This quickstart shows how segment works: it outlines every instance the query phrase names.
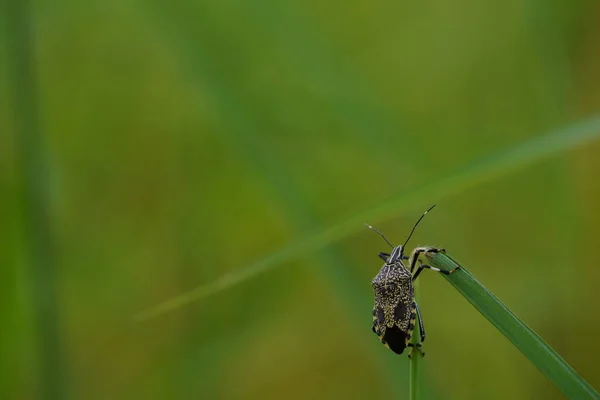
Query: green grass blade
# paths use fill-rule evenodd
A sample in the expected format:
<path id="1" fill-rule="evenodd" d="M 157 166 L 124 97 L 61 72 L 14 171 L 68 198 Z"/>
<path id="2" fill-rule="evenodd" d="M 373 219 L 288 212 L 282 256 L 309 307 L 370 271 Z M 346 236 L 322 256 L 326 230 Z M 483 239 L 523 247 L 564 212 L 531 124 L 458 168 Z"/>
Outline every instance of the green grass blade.
<path id="1" fill-rule="evenodd" d="M 318 250 L 333 242 L 349 236 L 362 228 L 364 221 L 375 224 L 392 216 L 398 216 L 398 211 L 415 204 L 423 204 L 423 199 L 434 197 L 438 198 L 456 193 L 503 175 L 514 170 L 562 151 L 568 150 L 600 138 L 600 113 L 545 135 L 539 135 L 512 148 L 492 156 L 487 156 L 480 162 L 468 165 L 441 178 L 431 182 L 426 182 L 421 186 L 406 190 L 378 206 L 357 214 L 337 225 L 327 228 L 282 248 L 268 256 L 258 261 L 240 268 L 211 282 L 202 285 L 140 312 L 134 317 L 137 322 L 148 320 L 202 299 L 266 272 L 275 267 L 302 255 Z"/>
<path id="2" fill-rule="evenodd" d="M 431 256 L 430 265 L 448 271 L 460 266 L 453 274 L 444 276 L 463 296 L 507 338 L 526 357 L 551 381 L 568 397 L 572 399 L 600 399 L 600 395 L 557 353 L 530 328 L 526 325 L 512 312 L 492 293 L 474 278 L 472 274 L 449 256 L 442 254 Z"/>
<path id="3" fill-rule="evenodd" d="M 60 328 L 60 313 L 57 289 L 58 272 L 54 254 L 50 210 L 50 201 L 47 156 L 43 141 L 38 92 L 35 50 L 35 30 L 34 11 L 29 1 L 23 0 L 13 0 L 6 3 L 6 31 L 8 38 L 8 65 L 10 69 L 11 97 L 11 106 L 14 117 L 15 145 L 22 188 L 20 194 L 24 260 L 28 268 L 36 339 L 35 348 L 37 353 L 38 382 L 32 382 L 37 388 L 40 398 L 51 400 L 68 398 L 67 362 L 63 349 Z"/>

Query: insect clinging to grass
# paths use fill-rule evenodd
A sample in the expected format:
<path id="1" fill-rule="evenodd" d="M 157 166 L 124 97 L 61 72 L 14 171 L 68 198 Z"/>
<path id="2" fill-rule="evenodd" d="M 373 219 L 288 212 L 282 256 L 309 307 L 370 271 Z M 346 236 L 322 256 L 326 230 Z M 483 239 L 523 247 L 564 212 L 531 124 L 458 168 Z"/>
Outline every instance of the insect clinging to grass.
<path id="1" fill-rule="evenodd" d="M 374 296 L 373 318 L 372 329 L 384 345 L 397 354 L 402 354 L 406 347 L 416 347 L 410 343 L 416 320 L 418 321 L 420 330 L 420 343 L 416 346 L 419 350 L 426 336 L 420 311 L 414 297 L 413 283 L 424 269 L 430 269 L 445 274 L 452 274 L 457 268 L 450 271 L 446 271 L 435 268 L 423 263 L 419 258 L 422 254 L 444 252 L 446 250 L 428 246 L 414 248 L 409 257 L 404 255 L 404 249 L 418 225 L 425 215 L 435 207 L 435 205 L 424 212 L 415 224 L 403 245 L 393 246 L 387 238 L 378 230 L 367 224 L 365 225 L 380 235 L 392 248 L 391 254 L 380 252 L 379 257 L 384 260 L 384 264 L 372 281 Z M 408 268 L 403 262 L 407 261 Z M 409 357 L 413 354 L 411 349 Z"/>

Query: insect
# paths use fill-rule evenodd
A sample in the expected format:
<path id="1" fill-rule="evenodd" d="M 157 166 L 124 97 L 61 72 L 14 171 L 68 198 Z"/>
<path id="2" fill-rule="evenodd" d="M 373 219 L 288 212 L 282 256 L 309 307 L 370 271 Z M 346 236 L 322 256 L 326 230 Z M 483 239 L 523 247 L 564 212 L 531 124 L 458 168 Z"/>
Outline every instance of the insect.
<path id="1" fill-rule="evenodd" d="M 406 347 L 411 347 L 410 358 L 414 347 L 411 340 L 416 321 L 418 321 L 420 330 L 420 343 L 415 346 L 419 350 L 426 337 L 420 310 L 414 298 L 413 283 L 424 269 L 430 269 L 445 274 L 452 274 L 457 268 L 450 271 L 445 271 L 425 264 L 418 258 L 425 253 L 432 253 L 445 252 L 445 250 L 427 246 L 415 248 L 409 256 L 404 256 L 404 249 L 418 225 L 425 215 L 435 207 L 434 205 L 425 211 L 415 224 L 403 245 L 393 246 L 390 242 L 381 232 L 366 223 L 365 226 L 379 234 L 392 248 L 391 254 L 380 252 L 379 257 L 384 260 L 384 264 L 372 281 L 374 296 L 373 318 L 372 329 L 384 345 L 397 354 L 402 354 Z M 403 262 L 407 261 L 408 268 Z"/>

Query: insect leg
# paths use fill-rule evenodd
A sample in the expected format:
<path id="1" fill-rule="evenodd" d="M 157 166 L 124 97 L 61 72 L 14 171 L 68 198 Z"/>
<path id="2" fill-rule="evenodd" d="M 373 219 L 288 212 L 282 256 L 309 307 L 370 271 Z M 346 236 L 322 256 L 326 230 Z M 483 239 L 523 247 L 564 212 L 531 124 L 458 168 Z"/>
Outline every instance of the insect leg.
<path id="1" fill-rule="evenodd" d="M 420 310 L 417 303 L 415 302 L 416 313 L 417 315 L 419 326 L 421 343 L 424 342 L 424 341 L 426 337 L 423 320 L 421 315 Z"/>
<path id="2" fill-rule="evenodd" d="M 418 247 L 413 250 L 409 259 L 410 260 L 409 265 L 410 263 L 410 272 L 412 273 L 416 264 L 418 259 L 422 253 L 439 253 L 437 252 L 445 253 L 445 249 L 440 249 L 432 247 Z"/>
<path id="3" fill-rule="evenodd" d="M 373 318 L 372 327 L 372 331 L 378 335 L 380 334 L 379 329 L 377 323 L 377 319 L 376 310 L 374 307 L 373 312 Z"/>
<path id="4" fill-rule="evenodd" d="M 406 346 L 411 348 L 410 349 L 408 356 L 410 360 L 412 357 L 412 355 L 413 349 L 417 349 L 421 354 L 422 357 L 426 356 L 422 349 L 420 344 L 421 343 L 417 344 L 410 343 Z"/>
<path id="5" fill-rule="evenodd" d="M 456 271 L 458 267 L 455 268 L 450 271 L 443 270 L 424 264 L 421 263 L 412 278 L 412 281 L 414 281 L 424 269 L 430 269 L 443 274 L 445 275 L 449 275 Z"/>

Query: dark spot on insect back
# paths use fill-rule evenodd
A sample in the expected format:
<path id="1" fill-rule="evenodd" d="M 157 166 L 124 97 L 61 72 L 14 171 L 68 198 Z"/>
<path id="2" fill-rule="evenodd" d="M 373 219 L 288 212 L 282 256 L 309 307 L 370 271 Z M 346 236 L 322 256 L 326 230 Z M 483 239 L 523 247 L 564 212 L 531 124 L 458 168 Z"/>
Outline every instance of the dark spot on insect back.
<path id="1" fill-rule="evenodd" d="M 385 317 L 383 309 L 381 307 L 377 307 L 375 310 L 374 315 L 376 315 L 378 323 L 384 325 L 385 325 Z"/>
<path id="2" fill-rule="evenodd" d="M 406 332 L 402 331 L 398 326 L 394 326 L 385 330 L 384 341 L 388 344 L 389 348 L 397 354 L 402 354 L 406 346 Z"/>
<path id="3" fill-rule="evenodd" d="M 396 307 L 395 306 L 394 313 L 395 321 L 404 321 L 408 318 L 409 314 L 409 311 L 406 305 L 400 302 Z"/>

